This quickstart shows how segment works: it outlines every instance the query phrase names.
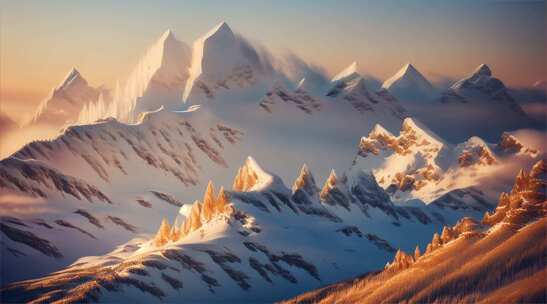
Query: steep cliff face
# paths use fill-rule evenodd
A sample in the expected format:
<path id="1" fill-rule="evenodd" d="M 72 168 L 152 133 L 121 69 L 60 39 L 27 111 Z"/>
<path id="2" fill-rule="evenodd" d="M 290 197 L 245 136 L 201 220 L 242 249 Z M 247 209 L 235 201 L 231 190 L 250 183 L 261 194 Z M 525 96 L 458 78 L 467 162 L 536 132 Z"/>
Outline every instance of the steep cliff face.
<path id="1" fill-rule="evenodd" d="M 513 226 L 518 228 L 538 218 L 544 217 L 547 207 L 545 200 L 546 190 L 546 176 L 547 168 L 544 160 L 541 160 L 533 166 L 529 173 L 522 169 L 517 176 L 511 192 L 501 194 L 499 200 L 498 206 L 493 213 L 486 213 L 482 222 L 489 225 L 504 224 Z"/>

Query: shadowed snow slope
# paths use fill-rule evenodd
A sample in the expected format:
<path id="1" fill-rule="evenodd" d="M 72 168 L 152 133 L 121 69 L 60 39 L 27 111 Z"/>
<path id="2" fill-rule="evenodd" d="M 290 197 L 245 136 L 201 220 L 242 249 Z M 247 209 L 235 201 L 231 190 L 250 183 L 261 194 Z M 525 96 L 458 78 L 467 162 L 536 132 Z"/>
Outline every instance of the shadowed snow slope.
<path id="1" fill-rule="evenodd" d="M 427 236 L 439 231 L 443 225 L 453 225 L 463 214 L 479 218 L 482 213 L 471 210 L 452 210 L 433 205 L 399 207 L 393 204 L 384 190 L 377 185 L 373 176 L 363 172 L 355 175 L 351 181 L 332 172 L 322 189 L 318 187 L 309 169 L 304 165 L 291 190 L 276 176 L 261 168 L 254 159 L 248 158 L 238 171 L 232 192 L 222 188 L 217 192 L 213 184 L 209 183 L 202 200 L 197 200 L 189 207 L 183 206 L 180 212 L 172 211 L 172 216 L 184 215 L 182 221 L 177 220 L 171 225 L 168 220 L 154 222 L 159 229 L 155 236 L 135 239 L 105 255 L 81 258 L 65 269 L 39 279 L 14 283 L 2 289 L 3 301 L 20 302 L 35 300 L 75 302 L 88 301 L 115 302 L 124 301 L 175 302 L 183 299 L 192 302 L 270 302 L 381 267 L 394 256 L 396 246 L 410 251 L 417 243 L 425 247 Z M 18 220 L 7 218 L 3 223 L 7 233 L 20 241 L 31 223 L 19 225 Z M 16 244 L 13 240 L 7 243 L 10 247 Z M 86 216 L 93 223 L 92 216 Z"/>
<path id="2" fill-rule="evenodd" d="M 22 203 L 0 213 L 19 219 L 23 224 L 18 227 L 27 232 L 49 241 L 58 248 L 62 256 L 52 257 L 42 254 L 18 238 L 4 238 L 2 242 L 2 282 L 8 282 L 17 279 L 27 278 L 46 273 L 67 265 L 83 255 L 105 253 L 116 245 L 133 237 L 135 233 L 150 232 L 156 227 L 149 221 L 159 221 L 163 215 L 176 211 L 182 204 L 179 200 L 181 193 L 197 192 L 197 185 L 205 172 L 228 170 L 224 153 L 231 151 L 241 139 L 242 132 L 221 124 L 199 125 L 208 121 L 204 118 L 193 113 L 172 113 L 162 110 L 143 115 L 138 124 L 127 125 L 111 119 L 90 125 L 69 127 L 61 136 L 52 141 L 33 142 L 12 156 L 0 161 L 0 196 L 4 201 L 17 196 L 23 201 L 40 201 L 39 205 Z M 58 225 L 59 220 L 72 225 Z"/>
<path id="3" fill-rule="evenodd" d="M 452 227 L 445 227 L 440 235 L 436 233 L 422 256 L 418 247 L 413 255 L 398 251 L 393 262 L 388 264 L 382 272 L 366 275 L 361 278 L 336 284 L 298 296 L 285 303 L 345 303 L 411 302 L 421 303 L 450 302 L 489 303 L 499 302 L 516 303 L 543 303 L 547 300 L 545 292 L 547 285 L 545 278 L 547 271 L 544 254 L 547 249 L 546 224 L 545 213 L 547 209 L 547 203 L 545 199 L 546 175 L 545 161 L 539 161 L 529 173 L 522 171 L 518 175 L 511 193 L 501 195 L 497 210 L 491 215 L 487 215 L 481 223 L 466 217 Z"/>
<path id="4" fill-rule="evenodd" d="M 494 77 L 490 68 L 483 64 L 468 76 L 458 81 L 438 97 L 429 101 L 426 106 L 420 103 L 403 103 L 412 116 L 416 117 L 425 123 L 438 133 L 451 142 L 459 142 L 471 136 L 476 135 L 490 141 L 495 140 L 501 132 L 525 128 L 536 128 L 545 129 L 545 121 L 536 121 L 527 115 L 512 95 L 510 90 L 504 85 L 502 81 Z"/>

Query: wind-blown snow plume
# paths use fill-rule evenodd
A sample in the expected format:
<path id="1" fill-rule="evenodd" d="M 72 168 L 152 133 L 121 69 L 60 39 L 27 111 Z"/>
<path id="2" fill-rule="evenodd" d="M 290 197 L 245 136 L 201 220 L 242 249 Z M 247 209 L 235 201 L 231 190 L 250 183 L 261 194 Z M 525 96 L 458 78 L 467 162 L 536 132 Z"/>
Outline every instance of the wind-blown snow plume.
<path id="1" fill-rule="evenodd" d="M 167 30 L 147 52 L 134 69 L 123 86 L 117 85 L 111 102 L 106 105 L 103 98 L 88 104 L 79 114 L 79 123 L 88 123 L 108 117 L 114 117 L 121 121 L 128 122 L 135 122 L 140 112 L 156 110 L 162 105 L 167 108 L 175 108 L 182 103 L 182 93 L 188 77 L 188 69 L 190 57 L 190 48 L 182 42 L 177 40 L 171 31 Z"/>

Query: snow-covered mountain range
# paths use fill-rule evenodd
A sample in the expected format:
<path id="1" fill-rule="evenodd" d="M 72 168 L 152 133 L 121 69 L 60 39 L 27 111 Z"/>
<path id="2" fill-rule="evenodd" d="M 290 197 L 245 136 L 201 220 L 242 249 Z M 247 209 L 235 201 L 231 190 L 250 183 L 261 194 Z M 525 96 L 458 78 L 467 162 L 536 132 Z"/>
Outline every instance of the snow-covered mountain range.
<path id="1" fill-rule="evenodd" d="M 411 65 L 406 65 L 396 74 L 385 82 L 383 86 L 398 98 L 411 116 L 417 118 L 443 137 L 453 143 L 462 141 L 472 136 L 479 136 L 491 141 L 495 140 L 503 131 L 512 131 L 524 128 L 545 128 L 544 122 L 526 114 L 522 107 L 530 94 L 521 94 L 520 91 L 507 88 L 501 80 L 494 77 L 490 68 L 486 64 L 481 64 L 469 75 L 456 82 L 444 91 L 435 88 L 428 82 L 426 78 Z M 545 102 L 545 94 L 540 94 L 534 102 Z"/>
<path id="2" fill-rule="evenodd" d="M 496 184 L 495 179 L 510 166 L 524 162 L 529 163 L 542 157 L 543 153 L 536 147 L 525 147 L 515 136 L 504 132 L 497 144 L 490 144 L 475 136 L 462 143 L 455 145 L 446 142 L 420 122 L 414 119 L 406 118 L 403 123 L 399 135 L 395 136 L 380 125 L 376 125 L 367 137 L 363 137 L 360 142 L 359 152 L 354 161 L 354 169 L 359 170 L 366 170 L 371 168 L 380 185 L 390 193 L 394 201 L 404 202 L 414 199 L 429 203 L 442 197 L 446 199 L 454 199 L 450 197 L 443 197 L 451 191 L 458 189 L 463 192 L 459 200 L 470 200 L 479 205 L 489 201 L 494 202 L 499 192 L 497 188 L 489 190 L 489 184 Z"/>
<path id="3" fill-rule="evenodd" d="M 502 119 L 488 134 L 495 132 L 496 141 L 467 136 L 459 145 L 445 139 L 445 135 L 455 130 L 461 134 L 481 135 L 491 126 L 487 120 L 454 115 L 459 108 L 479 113 L 509 115 L 525 125 L 526 117 L 501 82 L 484 65 L 441 95 L 410 63 L 376 91 L 368 84 L 355 61 L 330 80 L 303 63 L 287 68 L 279 59 L 235 32 L 224 21 L 189 46 L 167 30 L 146 52 L 127 79 L 110 92 L 90 86 L 75 68 L 41 105 L 33 122 L 53 119 L 63 128 L 56 139 L 32 142 L 0 162 L 1 285 L 28 279 L 36 279 L 10 285 L 0 291 L 11 301 L 117 301 L 121 300 L 153 302 L 177 301 L 182 295 L 190 301 L 260 302 L 273 301 L 383 267 L 394 255 L 396 247 L 407 251 L 427 243 L 430 235 L 466 216 L 478 219 L 494 208 L 497 195 L 510 187 L 509 180 L 520 168 L 545 157 L 544 147 L 527 144 L 514 132 L 502 132 L 520 125 Z M 212 183 L 225 186 L 217 192 Z M 436 124 L 445 116 L 451 118 Z"/>
<path id="4" fill-rule="evenodd" d="M 545 234 L 547 203 L 545 195 L 546 179 L 546 167 L 544 161 L 540 161 L 531 168 L 530 172 L 522 171 L 518 174 L 511 192 L 501 194 L 496 210 L 491 214 L 487 214 L 481 222 L 466 217 L 451 227 L 444 227 L 441 234 L 435 233 L 430 243 L 426 247 L 418 246 L 412 254 L 399 250 L 392 262 L 387 264 L 383 271 L 322 288 L 299 296 L 283 303 L 331 303 L 335 302 L 352 303 L 375 303 L 383 301 L 392 302 L 408 301 L 415 302 L 487 302 L 540 303 L 545 302 L 545 276 L 546 266 L 544 256 L 547 244 Z"/>
<path id="5" fill-rule="evenodd" d="M 115 302 L 121 298 L 153 302 L 176 301 L 183 294 L 187 301 L 216 302 L 267 302 L 381 267 L 395 252 L 395 248 L 411 249 L 417 243 L 425 247 L 426 237 L 465 215 L 479 217 L 483 213 L 472 208 L 458 209 L 432 204 L 418 207 L 394 205 L 372 175 L 363 171 L 339 178 L 333 171 L 322 188 L 317 185 L 313 176 L 305 165 L 290 189 L 281 179 L 260 167 L 253 158 L 247 158 L 234 179 L 232 190 L 219 189 L 218 193 L 210 182 L 202 200 L 183 207 L 169 216 L 175 220 L 172 226 L 164 220 L 155 236 L 134 239 L 103 256 L 81 258 L 65 269 L 42 279 L 13 284 L 2 291 L 10 300 L 19 301 L 37 300 L 52 301 L 59 299 L 76 302 L 89 300 Z M 2 230 L 12 240 L 25 235 L 33 223 L 17 222 L 13 219 L 3 222 Z M 20 253 L 21 244 L 9 241 L 10 250 Z M 28 291 L 24 295 L 18 292 L 22 288 Z M 269 288 L 271 292 L 263 293 L 264 288 Z"/>

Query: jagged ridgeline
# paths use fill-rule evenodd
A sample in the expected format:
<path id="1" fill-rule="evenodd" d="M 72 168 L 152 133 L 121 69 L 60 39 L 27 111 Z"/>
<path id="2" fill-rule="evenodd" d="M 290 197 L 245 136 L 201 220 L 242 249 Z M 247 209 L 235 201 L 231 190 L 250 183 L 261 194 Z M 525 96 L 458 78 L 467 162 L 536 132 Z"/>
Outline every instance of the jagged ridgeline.
<path id="1" fill-rule="evenodd" d="M 269 302 L 279 300 L 290 294 L 297 294 L 311 288 L 331 283 L 382 267 L 396 252 L 395 248 L 413 248 L 417 244 L 425 245 L 428 239 L 419 237 L 431 234 L 450 222 L 450 212 L 436 205 L 420 207 L 404 207 L 394 205 L 385 191 L 377 184 L 372 174 L 361 171 L 339 177 L 332 171 L 322 188 L 318 187 L 311 171 L 305 164 L 291 187 L 287 187 L 279 177 L 263 169 L 254 159 L 249 157 L 238 170 L 231 190 L 215 187 L 211 181 L 206 188 L 202 200 L 190 204 L 183 204 L 172 223 L 165 219 L 160 223 L 155 237 L 134 239 L 105 255 L 82 258 L 67 268 L 42 278 L 11 284 L 2 290 L 4 299 L 17 302 L 34 300 L 75 302 L 86 301 L 116 301 L 120 298 L 153 302 L 177 301 L 182 296 L 189 301 L 237 301 L 244 298 L 254 302 Z M 419 231 L 412 235 L 405 235 L 403 231 Z M 267 294 L 263 293 L 264 287 L 273 290 Z"/>
<path id="2" fill-rule="evenodd" d="M 529 172 L 521 170 L 517 176 L 512 191 L 500 195 L 497 208 L 491 213 L 487 213 L 482 221 L 465 217 L 453 226 L 445 226 L 440 235 L 436 232 L 422 255 L 419 245 L 411 255 L 399 249 L 392 262 L 387 264 L 381 273 L 366 275 L 359 279 L 340 283 L 299 296 L 286 303 L 331 303 L 335 302 L 356 303 L 399 302 L 403 301 L 431 303 L 438 302 L 497 302 L 520 303 L 543 303 L 547 300 L 545 292 L 546 286 L 545 276 L 547 272 L 546 263 L 544 256 L 547 249 L 546 227 L 547 223 L 545 216 L 547 211 L 546 190 L 547 182 L 546 177 L 547 169 L 545 161 L 541 160 L 534 165 Z"/>

